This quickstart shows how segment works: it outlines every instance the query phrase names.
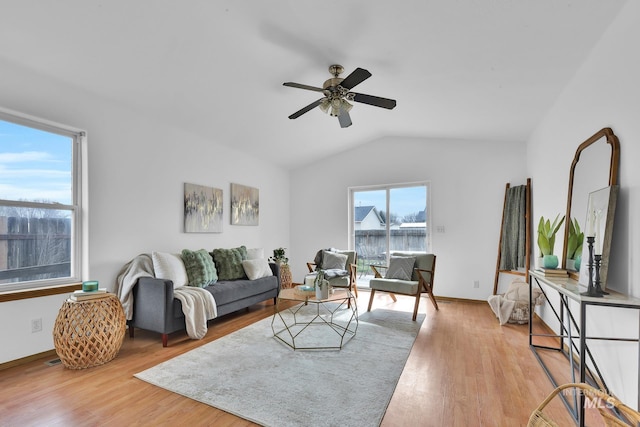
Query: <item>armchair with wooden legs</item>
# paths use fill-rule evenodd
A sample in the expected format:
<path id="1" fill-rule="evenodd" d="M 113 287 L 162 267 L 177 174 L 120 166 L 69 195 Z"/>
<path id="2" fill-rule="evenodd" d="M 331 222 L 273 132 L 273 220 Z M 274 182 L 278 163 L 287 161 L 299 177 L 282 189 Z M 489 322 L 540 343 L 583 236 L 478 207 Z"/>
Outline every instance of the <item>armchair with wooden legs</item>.
<path id="1" fill-rule="evenodd" d="M 413 314 L 413 320 L 416 321 L 421 294 L 426 293 L 429 297 L 436 310 L 439 310 L 438 305 L 433 293 L 433 284 L 435 269 L 436 256 L 433 254 L 428 254 L 424 252 L 393 252 L 391 255 L 391 262 L 390 266 L 371 266 L 376 278 L 370 280 L 369 285 L 371 290 L 368 311 L 371 311 L 372 304 L 376 291 L 388 292 L 395 303 L 397 301 L 395 294 L 415 296 L 415 302 Z M 394 264 L 408 266 L 402 273 L 402 267 L 398 267 L 399 273 L 396 277 Z M 388 269 L 384 277 L 380 272 L 379 269 Z"/>
<path id="2" fill-rule="evenodd" d="M 320 268 L 326 270 L 344 270 L 347 274 L 330 278 L 329 281 L 330 286 L 340 288 L 348 288 L 357 298 L 358 294 L 356 283 L 357 259 L 357 255 L 356 251 L 332 249 L 321 251 L 313 262 L 306 262 L 310 274 Z M 346 254 L 346 260 L 344 257 Z"/>

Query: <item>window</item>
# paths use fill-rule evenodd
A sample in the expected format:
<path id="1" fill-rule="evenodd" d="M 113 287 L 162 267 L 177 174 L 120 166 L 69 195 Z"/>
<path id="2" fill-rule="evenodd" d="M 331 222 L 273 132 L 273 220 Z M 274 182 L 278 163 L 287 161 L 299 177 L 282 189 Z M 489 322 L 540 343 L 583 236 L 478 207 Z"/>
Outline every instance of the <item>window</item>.
<path id="1" fill-rule="evenodd" d="M 350 216 L 351 244 L 358 254 L 358 286 L 366 286 L 371 275 L 370 264 L 376 264 L 387 265 L 389 253 L 393 251 L 431 251 L 431 231 L 428 199 L 429 191 L 428 183 L 409 184 L 354 188 L 350 189 Z"/>
<path id="2" fill-rule="evenodd" d="M 0 291 L 24 289 L 81 281 L 80 247 L 81 237 L 80 145 L 83 132 L 16 114 L 0 111 Z"/>

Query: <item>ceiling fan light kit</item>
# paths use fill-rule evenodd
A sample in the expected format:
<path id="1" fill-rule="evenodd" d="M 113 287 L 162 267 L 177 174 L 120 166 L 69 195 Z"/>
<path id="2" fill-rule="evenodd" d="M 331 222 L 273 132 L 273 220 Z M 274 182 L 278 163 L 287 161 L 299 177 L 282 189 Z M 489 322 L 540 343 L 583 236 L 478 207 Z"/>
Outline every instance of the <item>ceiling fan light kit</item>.
<path id="1" fill-rule="evenodd" d="M 339 116 L 341 111 L 349 112 L 354 106 L 348 102 L 344 99 L 337 98 L 333 98 L 330 100 L 326 97 L 319 106 L 321 110 L 325 113 L 327 113 L 331 116 L 335 117 Z"/>
<path id="2" fill-rule="evenodd" d="M 352 123 L 348 112 L 354 107 L 347 101 L 357 102 L 388 109 L 392 109 L 397 105 L 395 100 L 369 95 L 361 94 L 349 91 L 354 87 L 370 77 L 371 73 L 365 69 L 357 68 L 344 79 L 338 76 L 345 70 L 341 65 L 336 64 L 329 66 L 329 72 L 334 76 L 325 81 L 322 88 L 291 82 L 286 82 L 282 84 L 285 86 L 314 91 L 323 93 L 324 97 L 310 104 L 289 116 L 289 119 L 295 119 L 316 107 L 320 107 L 321 111 L 338 118 L 341 127 L 349 127 Z"/>

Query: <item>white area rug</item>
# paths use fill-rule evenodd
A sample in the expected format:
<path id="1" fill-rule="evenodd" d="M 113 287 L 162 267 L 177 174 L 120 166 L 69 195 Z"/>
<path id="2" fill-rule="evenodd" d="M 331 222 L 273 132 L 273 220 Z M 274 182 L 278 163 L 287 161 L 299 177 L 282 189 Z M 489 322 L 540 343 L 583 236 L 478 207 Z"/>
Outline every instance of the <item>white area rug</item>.
<path id="1" fill-rule="evenodd" d="M 420 313 L 417 322 L 411 321 L 411 313 L 378 309 L 361 314 L 356 335 L 340 351 L 295 351 L 273 338 L 270 317 L 135 375 L 142 380 L 265 426 L 379 426 L 395 388 L 425 315 Z M 313 326 L 319 331 L 324 328 Z"/>

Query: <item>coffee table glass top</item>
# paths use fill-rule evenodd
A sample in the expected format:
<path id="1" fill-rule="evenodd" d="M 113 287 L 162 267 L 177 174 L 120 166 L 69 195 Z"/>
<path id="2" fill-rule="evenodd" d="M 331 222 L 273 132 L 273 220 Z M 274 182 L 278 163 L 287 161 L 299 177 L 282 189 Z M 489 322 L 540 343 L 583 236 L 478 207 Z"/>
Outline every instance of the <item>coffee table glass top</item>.
<path id="1" fill-rule="evenodd" d="M 306 293 L 304 294 L 299 292 L 294 288 L 290 288 L 288 289 L 282 289 L 278 295 L 278 299 L 283 300 L 306 302 L 307 301 L 311 302 L 312 301 L 339 301 L 344 300 L 349 298 L 353 298 L 352 294 L 346 289 L 338 289 L 334 288 L 327 299 L 317 300 L 315 293 Z"/>
<path id="2" fill-rule="evenodd" d="M 357 304 L 353 295 L 348 289 L 336 289 L 325 299 L 316 299 L 315 293 L 309 293 L 303 294 L 292 289 L 282 289 L 277 299 L 276 309 L 271 324 L 275 338 L 295 350 L 340 350 L 356 333 L 358 325 Z M 281 306 L 282 301 L 293 301 L 301 303 L 290 307 Z"/>

